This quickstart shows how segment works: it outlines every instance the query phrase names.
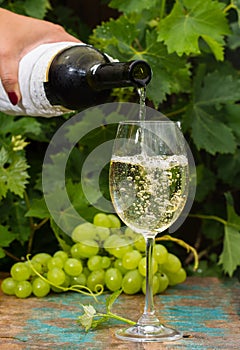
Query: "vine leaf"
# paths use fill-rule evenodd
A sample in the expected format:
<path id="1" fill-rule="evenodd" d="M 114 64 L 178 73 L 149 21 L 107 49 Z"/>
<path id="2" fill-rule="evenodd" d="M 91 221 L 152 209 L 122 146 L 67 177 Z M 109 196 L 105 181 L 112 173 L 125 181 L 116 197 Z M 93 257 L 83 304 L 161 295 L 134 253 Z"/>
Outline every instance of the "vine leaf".
<path id="1" fill-rule="evenodd" d="M 137 323 L 133 321 L 111 312 L 111 307 L 112 309 L 113 304 L 120 295 L 122 292 L 122 290 L 117 290 L 108 297 L 105 302 L 106 312 L 102 313 L 103 312 L 98 312 L 91 304 L 87 305 L 79 304 L 82 306 L 84 313 L 78 317 L 78 321 L 81 326 L 87 331 L 92 328 L 93 329 L 105 322 L 114 319 L 131 325 L 135 325 Z"/>
<path id="2" fill-rule="evenodd" d="M 142 1 L 136 0 L 130 0 L 126 1 L 118 0 L 112 0 L 109 5 L 110 7 L 115 8 L 124 13 L 131 13 L 133 12 L 140 13 L 144 10 L 152 8 L 159 0 L 140 0 Z"/>
<path id="3" fill-rule="evenodd" d="M 234 137 L 231 129 L 222 122 L 215 117 L 210 110 L 208 111 L 202 109 L 195 106 L 193 110 L 194 116 L 192 127 L 192 135 L 195 143 L 198 149 L 203 149 L 207 150 L 210 154 L 223 153 L 232 153 L 235 151 L 236 145 Z"/>
<path id="4" fill-rule="evenodd" d="M 35 0 L 25 0 L 24 3 L 24 7 L 27 15 L 31 16 L 36 18 L 43 19 L 47 11 L 47 10 L 51 9 L 51 6 L 49 1 L 47 0 L 38 0 L 38 2 L 37 7 Z"/>
<path id="5" fill-rule="evenodd" d="M 169 53 L 175 52 L 180 56 L 184 54 L 201 54 L 199 40 L 202 39 L 209 47 L 217 60 L 223 61 L 224 57 L 223 52 L 224 40 L 224 36 L 230 33 L 225 15 L 223 11 L 224 4 L 219 2 L 208 0 L 184 0 L 180 1 L 176 1 L 172 10 L 169 15 L 159 22 L 159 29 L 158 40 L 163 42 L 167 45 Z"/>
<path id="6" fill-rule="evenodd" d="M 203 79 L 196 76 L 195 80 L 195 84 L 193 92 L 193 101 L 186 114 L 192 121 L 192 136 L 198 150 L 204 149 L 211 154 L 214 155 L 218 152 L 223 154 L 226 153 L 234 153 L 237 145 L 234 131 L 225 119 L 225 115 L 224 108 L 230 106 L 234 106 L 236 102 L 240 99 L 240 80 L 238 77 L 234 77 L 231 70 L 225 67 L 225 69 L 217 70 L 206 75 Z M 231 109 L 229 109 L 228 121 L 231 121 Z M 238 122 L 238 128 L 240 125 L 238 120 Z"/>
<path id="7" fill-rule="evenodd" d="M 23 193 L 26 185 L 28 181 L 29 176 L 26 170 L 29 166 L 27 164 L 26 160 L 20 155 L 16 152 L 12 152 L 8 150 L 3 146 L 0 150 L 0 198 L 5 197 L 9 189 L 13 193 L 23 198 Z"/>
<path id="8" fill-rule="evenodd" d="M 120 290 L 118 290 L 111 294 L 106 300 L 106 305 L 107 311 L 111 311 L 112 306 L 117 299 L 120 295 L 122 292 L 121 288 Z"/>
<path id="9" fill-rule="evenodd" d="M 233 273 L 238 265 L 240 265 L 240 257 L 239 253 L 240 239 L 240 232 L 234 227 L 229 225 L 225 225 L 224 247 L 222 252 L 220 256 L 219 263 L 223 265 L 223 270 L 224 272 L 229 274 L 230 277 L 232 277 Z"/>
<path id="10" fill-rule="evenodd" d="M 91 305 L 85 305 L 81 304 L 82 307 L 84 312 L 85 313 L 80 316 L 79 316 L 78 320 L 80 324 L 84 327 L 85 331 L 88 331 L 92 326 L 93 328 L 93 320 L 96 315 L 96 311 L 94 307 Z"/>
<path id="11" fill-rule="evenodd" d="M 223 250 L 219 259 L 219 264 L 223 266 L 224 273 L 228 273 L 230 277 L 234 274 L 233 273 L 240 264 L 239 245 L 240 247 L 240 216 L 236 214 L 233 205 L 233 200 L 230 194 L 228 193 L 225 195 L 227 202 L 228 221 L 224 226 L 224 235 Z"/>
<path id="12" fill-rule="evenodd" d="M 17 238 L 17 234 L 14 234 L 14 233 L 10 231 L 9 227 L 7 226 L 0 225 L 0 258 L 2 258 L 6 255 L 5 254 L 3 247 L 7 247 Z"/>

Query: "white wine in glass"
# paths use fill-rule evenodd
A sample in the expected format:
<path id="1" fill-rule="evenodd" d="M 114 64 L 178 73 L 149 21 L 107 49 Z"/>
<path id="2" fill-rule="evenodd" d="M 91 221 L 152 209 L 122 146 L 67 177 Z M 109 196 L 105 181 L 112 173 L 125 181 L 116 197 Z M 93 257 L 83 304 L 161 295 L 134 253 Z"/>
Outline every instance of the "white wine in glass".
<path id="1" fill-rule="evenodd" d="M 132 121 L 120 122 L 114 143 L 110 166 L 110 194 L 116 212 L 124 223 L 135 232 L 143 235 L 146 242 L 146 291 L 144 312 L 135 326 L 118 330 L 116 336 L 121 339 L 140 342 L 159 341 L 168 341 L 180 339 L 183 335 L 177 330 L 163 326 L 155 314 L 152 289 L 152 255 L 155 236 L 167 229 L 179 218 L 187 201 L 189 185 L 189 166 L 186 143 L 178 124 L 166 119 L 159 121 Z"/>

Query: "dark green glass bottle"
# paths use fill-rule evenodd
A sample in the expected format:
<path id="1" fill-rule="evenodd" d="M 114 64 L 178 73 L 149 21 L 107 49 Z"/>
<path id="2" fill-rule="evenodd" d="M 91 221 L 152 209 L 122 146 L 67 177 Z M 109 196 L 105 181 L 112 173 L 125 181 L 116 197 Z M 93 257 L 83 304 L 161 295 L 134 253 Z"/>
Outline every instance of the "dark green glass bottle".
<path id="1" fill-rule="evenodd" d="M 145 61 L 139 60 L 127 62 L 119 62 L 111 61 L 108 56 L 91 46 L 87 45 L 77 45 L 63 50 L 55 56 L 49 67 L 47 76 L 47 80 L 44 84 L 45 93 L 51 105 L 60 105 L 69 109 L 74 110 L 80 109 L 107 102 L 112 88 L 135 86 L 133 87 L 141 87 L 145 86 L 150 82 L 152 73 L 149 65 Z"/>

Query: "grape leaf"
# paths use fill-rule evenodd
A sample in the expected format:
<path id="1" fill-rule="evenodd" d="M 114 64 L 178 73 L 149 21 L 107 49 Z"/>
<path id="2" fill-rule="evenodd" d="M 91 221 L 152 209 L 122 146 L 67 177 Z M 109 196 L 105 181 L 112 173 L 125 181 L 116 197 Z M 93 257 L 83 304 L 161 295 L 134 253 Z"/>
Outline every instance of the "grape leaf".
<path id="1" fill-rule="evenodd" d="M 137 28 L 136 23 L 132 23 L 132 22 L 127 16 L 121 15 L 117 20 L 111 19 L 107 22 L 103 22 L 100 26 L 98 26 L 93 30 L 93 34 L 90 39 L 91 43 L 96 46 L 100 49 L 105 51 L 109 54 L 114 58 L 121 60 L 126 60 L 126 56 L 133 57 L 136 51 L 132 45 L 133 41 L 138 38 L 140 30 Z"/>
<path id="2" fill-rule="evenodd" d="M 51 8 L 50 2 L 47 0 L 38 0 L 37 7 L 36 5 L 36 1 L 34 0 L 25 0 L 24 3 L 24 7 L 27 15 L 31 16 L 36 18 L 43 19 L 47 11 L 47 10 Z"/>
<path id="3" fill-rule="evenodd" d="M 216 161 L 216 162 L 218 169 L 217 173 L 219 178 L 227 184 L 229 184 L 231 187 L 238 188 L 240 187 L 240 151 L 238 148 L 235 153 L 230 155 L 219 155 Z"/>
<path id="4" fill-rule="evenodd" d="M 204 84 L 198 94 L 197 99 L 197 103 L 200 105 L 210 105 L 208 104 L 214 105 L 218 108 L 223 104 L 229 103 L 233 103 L 239 100 L 240 96 L 240 80 L 238 77 L 234 77 L 229 70 L 229 75 L 225 71 L 217 70 L 208 74 L 204 79 Z"/>
<path id="5" fill-rule="evenodd" d="M 9 232 L 9 227 L 7 226 L 0 225 L 0 243 L 1 247 L 8 247 L 12 241 L 13 242 L 17 237 L 18 236 L 10 231 Z"/>
<path id="6" fill-rule="evenodd" d="M 234 153 L 236 149 L 236 140 L 232 128 L 228 125 L 226 123 L 223 117 L 224 113 L 222 110 L 223 106 L 232 105 L 240 99 L 240 81 L 238 77 L 234 77 L 230 72 L 227 75 L 225 71 L 217 70 L 206 75 L 204 79 L 195 78 L 195 80 L 199 79 L 199 81 L 195 81 L 195 85 L 193 93 L 193 104 L 186 114 L 192 118 L 192 136 L 198 149 L 204 149 L 211 154 L 222 153 Z M 230 114 L 227 120 L 231 120 Z"/>
<path id="7" fill-rule="evenodd" d="M 223 264 L 223 270 L 224 272 L 229 274 L 230 278 L 233 274 L 233 273 L 237 267 L 240 263 L 240 232 L 234 227 L 229 225 L 225 225 L 224 247 L 219 259 L 219 264 Z"/>
<path id="8" fill-rule="evenodd" d="M 11 208 L 11 213 L 9 213 L 10 220 L 9 221 L 11 228 L 12 231 L 17 233 L 17 237 L 18 241 L 22 244 L 28 240 L 31 233 L 31 227 L 29 224 L 29 220 L 25 215 L 27 208 L 26 203 L 27 202 L 18 200 L 19 201 L 14 201 Z"/>
<path id="9" fill-rule="evenodd" d="M 217 119 L 212 111 L 207 111 L 196 106 L 195 106 L 193 110 L 194 116 L 192 127 L 192 136 L 196 145 L 199 150 L 204 149 L 211 154 L 222 153 L 232 153 L 236 150 L 236 145 L 233 134 L 231 129 L 222 122 Z"/>
<path id="10" fill-rule="evenodd" d="M 224 272 L 228 274 L 231 277 L 236 269 L 240 264 L 240 216 L 236 213 L 234 209 L 232 196 L 227 192 L 225 195 L 227 202 L 227 207 L 228 221 L 225 227 L 225 232 L 223 246 L 223 250 L 219 258 L 219 264 L 222 264 Z"/>
<path id="11" fill-rule="evenodd" d="M 136 0 L 129 0 L 125 1 L 119 0 L 112 0 L 109 4 L 110 7 L 115 8 L 122 12 L 127 14 L 133 12 L 141 13 L 143 10 L 151 8 L 156 5 L 159 1 L 160 0 L 140 0 L 142 1 Z"/>
<path id="12" fill-rule="evenodd" d="M 31 117 L 22 117 L 18 118 L 14 117 L 11 118 L 3 113 L 0 112 L 0 123 L 1 127 L 0 132 L 1 135 L 5 135 L 9 133 L 16 135 L 21 134 L 21 135 L 26 134 L 33 134 L 37 136 L 40 134 L 41 130 L 41 124 L 35 119 Z"/>
<path id="13" fill-rule="evenodd" d="M 121 288 L 120 290 L 118 290 L 113 293 L 108 297 L 107 297 L 106 301 L 106 305 L 107 311 L 111 311 L 111 309 L 114 303 L 120 295 L 122 292 Z"/>
<path id="14" fill-rule="evenodd" d="M 82 307 L 84 311 L 84 314 L 80 316 L 79 315 L 78 321 L 82 326 L 83 328 L 84 326 L 85 331 L 88 331 L 92 326 L 93 328 L 93 323 L 94 317 L 95 317 L 97 313 L 95 309 L 92 305 L 85 305 L 81 304 Z M 98 324 L 94 325 L 97 326 L 97 325 Z"/>
<path id="15" fill-rule="evenodd" d="M 2 258 L 6 256 L 4 249 L 1 247 L 9 247 L 10 244 L 17 238 L 18 238 L 16 234 L 15 234 L 10 231 L 8 226 L 6 226 L 0 225 L 0 258 Z"/>
<path id="16" fill-rule="evenodd" d="M 234 206 L 234 202 L 231 194 L 229 193 L 225 193 L 225 197 L 227 202 L 227 213 L 228 221 L 235 225 L 235 226 L 240 232 L 240 217 L 235 211 Z M 240 245 L 239 248 L 240 250 Z"/>
<path id="17" fill-rule="evenodd" d="M 147 89 L 147 93 L 148 97 L 153 101 L 156 106 L 165 99 L 166 95 L 168 94 L 181 92 L 188 91 L 190 84 L 190 74 L 189 70 L 190 66 L 186 63 L 185 59 L 181 59 L 175 54 L 168 54 L 165 46 L 158 42 L 157 41 L 157 37 L 155 32 L 146 32 L 146 47 L 143 54 L 139 57 L 135 55 L 134 59 L 140 58 L 147 61 L 153 69 L 153 76 L 151 81 Z"/>
<path id="18" fill-rule="evenodd" d="M 200 54 L 199 39 L 202 38 L 209 46 L 217 60 L 223 60 L 224 35 L 229 34 L 230 32 L 223 10 L 224 4 L 216 1 L 208 0 L 183 0 L 181 1 L 176 1 L 170 14 L 159 22 L 159 27 L 158 40 L 163 42 L 167 45 L 169 54 L 175 52 L 179 55 L 188 54 Z"/>
<path id="19" fill-rule="evenodd" d="M 28 217 L 33 217 L 43 219 L 49 217 L 49 212 L 47 208 L 46 204 L 43 198 L 39 199 L 33 199 L 30 209 L 26 212 L 25 216 Z"/>
<path id="20" fill-rule="evenodd" d="M 0 148 L 0 199 L 6 196 L 8 190 L 21 197 L 22 197 L 26 185 L 28 181 L 29 176 L 26 170 L 29 166 L 26 162 L 25 158 L 20 155 L 16 152 L 12 155 L 11 153 L 7 151 L 5 147 Z"/>
<path id="21" fill-rule="evenodd" d="M 240 117 L 239 119 L 240 111 L 240 105 L 238 104 L 227 104 L 224 109 L 224 113 L 226 117 L 225 122 L 228 126 L 230 126 L 239 144 L 240 144 Z M 229 115 L 230 117 L 230 118 L 228 117 Z"/>

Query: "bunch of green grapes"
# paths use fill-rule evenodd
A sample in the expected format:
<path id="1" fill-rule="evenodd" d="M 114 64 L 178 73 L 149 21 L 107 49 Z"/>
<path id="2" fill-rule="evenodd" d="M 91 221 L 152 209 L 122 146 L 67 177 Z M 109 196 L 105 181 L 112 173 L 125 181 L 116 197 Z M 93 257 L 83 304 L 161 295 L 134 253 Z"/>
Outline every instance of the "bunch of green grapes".
<path id="1" fill-rule="evenodd" d="M 30 261 L 17 262 L 12 267 L 10 271 L 11 276 L 4 279 L 1 285 L 2 291 L 8 295 L 14 295 L 20 298 L 25 298 L 33 295 L 40 298 L 48 295 L 51 291 L 60 292 L 69 287 L 74 286 L 85 286 L 95 293 L 98 285 L 101 285 L 106 290 L 113 292 L 120 289 L 127 294 L 145 293 L 146 264 L 145 247 L 145 241 L 143 237 L 134 233 L 130 228 L 125 228 L 123 233 L 120 229 L 121 223 L 117 216 L 111 214 L 99 213 L 94 216 L 93 223 L 84 223 L 77 226 L 72 233 L 72 239 L 74 243 L 68 252 L 60 250 L 56 251 L 52 256 L 46 253 L 39 253 L 33 256 Z M 153 294 L 161 293 L 166 290 L 168 286 L 172 286 L 184 282 L 186 278 L 186 273 L 178 257 L 172 254 L 162 244 L 155 244 L 153 251 Z"/>

